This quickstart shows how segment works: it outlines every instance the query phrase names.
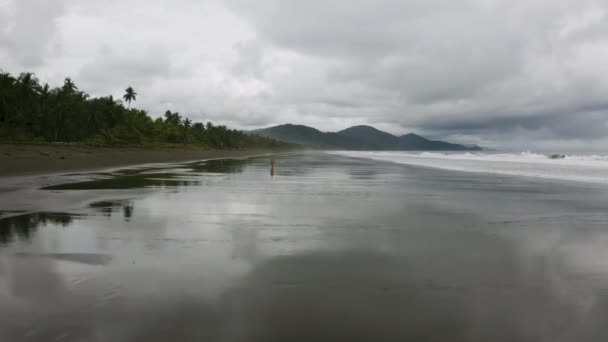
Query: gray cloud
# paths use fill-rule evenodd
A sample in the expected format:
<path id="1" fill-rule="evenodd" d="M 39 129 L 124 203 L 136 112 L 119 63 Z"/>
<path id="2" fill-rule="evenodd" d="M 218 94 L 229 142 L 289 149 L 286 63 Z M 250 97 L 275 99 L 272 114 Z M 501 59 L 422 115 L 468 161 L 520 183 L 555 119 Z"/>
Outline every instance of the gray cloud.
<path id="1" fill-rule="evenodd" d="M 83 86 L 92 91 L 104 94 L 104 90 L 111 89 L 117 85 L 125 85 L 132 84 L 137 87 L 142 87 L 157 79 L 165 79 L 171 77 L 171 64 L 168 52 L 164 47 L 157 45 L 152 45 L 140 51 L 134 51 L 129 54 L 119 54 L 106 45 L 102 47 L 92 61 L 84 65 L 78 74 L 78 79 L 82 80 Z"/>
<path id="2" fill-rule="evenodd" d="M 334 1 L 325 7 L 320 1 L 289 1 L 267 0 L 257 2 L 231 1 L 232 5 L 253 23 L 262 36 L 285 48 L 304 54 L 327 59 L 329 82 L 356 82 L 381 91 L 394 100 L 385 113 L 377 112 L 369 121 L 390 122 L 403 126 L 449 132 L 457 130 L 481 134 L 490 131 L 517 129 L 536 131 L 543 129 L 549 134 L 565 139 L 583 137 L 593 139 L 606 136 L 605 124 L 608 118 L 605 106 L 600 106 L 590 114 L 586 108 L 601 103 L 608 88 L 606 82 L 597 77 L 594 71 L 606 69 L 594 55 L 606 55 L 608 33 L 605 15 L 606 1 L 533 1 L 525 3 L 460 1 Z"/>
<path id="3" fill-rule="evenodd" d="M 328 131 L 356 124 L 371 124 L 394 133 L 414 131 L 434 137 L 498 146 L 546 146 L 572 143 L 583 148 L 596 146 L 608 138 L 608 70 L 608 0 L 451 1 L 447 0 L 361 0 L 357 1 L 281 0 L 136 1 L 137 15 L 125 10 L 121 1 L 109 1 L 99 4 L 68 0 L 62 6 L 44 1 L 0 1 L 0 56 L 6 56 L 8 71 L 33 70 L 43 79 L 55 82 L 72 75 L 83 90 L 96 94 L 119 93 L 128 85 L 134 85 L 140 94 L 137 105 L 158 116 L 167 109 L 176 110 L 196 120 L 211 120 L 245 129 L 288 122 L 311 125 Z M 62 54 L 48 52 L 58 45 Z"/>
<path id="4" fill-rule="evenodd" d="M 57 32 L 57 25 L 55 20 L 63 14 L 65 9 L 65 0 L 54 1 L 36 0 L 20 0 L 13 3 L 7 3 L 2 6 L 4 13 L 0 12 L 0 20 L 4 23 L 4 27 L 0 27 L 0 47 L 8 55 L 18 60 L 20 64 L 26 67 L 34 67 L 42 64 L 48 55 L 56 52 L 58 46 L 60 46 L 60 42 L 53 41 Z M 56 46 L 52 46 L 53 42 Z"/>

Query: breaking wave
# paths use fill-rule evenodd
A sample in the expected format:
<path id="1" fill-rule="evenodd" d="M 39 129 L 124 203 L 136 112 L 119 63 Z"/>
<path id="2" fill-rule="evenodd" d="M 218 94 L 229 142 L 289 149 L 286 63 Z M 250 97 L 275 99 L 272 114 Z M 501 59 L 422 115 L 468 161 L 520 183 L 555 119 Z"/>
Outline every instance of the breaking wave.
<path id="1" fill-rule="evenodd" d="M 463 153 L 417 152 L 336 151 L 330 152 L 346 156 L 364 158 L 413 165 L 459 171 L 477 172 L 519 176 L 534 177 L 598 183 L 608 183 L 608 156 L 600 155 L 564 154 L 543 154 L 527 152 L 519 153 L 477 153 L 473 152 Z"/>

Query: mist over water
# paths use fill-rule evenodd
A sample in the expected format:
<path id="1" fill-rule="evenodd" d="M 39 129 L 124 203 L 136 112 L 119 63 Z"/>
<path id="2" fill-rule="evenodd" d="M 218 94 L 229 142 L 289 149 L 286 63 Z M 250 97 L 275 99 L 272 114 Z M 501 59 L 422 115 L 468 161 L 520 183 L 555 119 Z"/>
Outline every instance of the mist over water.
<path id="1" fill-rule="evenodd" d="M 407 341 L 602 341 L 608 339 L 608 230 L 608 188 L 591 184 L 425 168 L 340 154 L 312 152 L 127 169 L 97 174 L 80 174 L 26 182 L 18 189 L 3 186 L 0 196 L 0 313 L 0 341 Z"/>

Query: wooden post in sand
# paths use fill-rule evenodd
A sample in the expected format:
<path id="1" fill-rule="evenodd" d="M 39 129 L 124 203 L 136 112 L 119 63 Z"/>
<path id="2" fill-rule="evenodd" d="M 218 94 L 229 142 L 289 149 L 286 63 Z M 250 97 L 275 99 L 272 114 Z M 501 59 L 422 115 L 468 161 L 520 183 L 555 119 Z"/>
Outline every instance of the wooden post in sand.
<path id="1" fill-rule="evenodd" d="M 271 159 L 271 164 L 270 175 L 273 176 L 274 176 L 275 172 L 275 163 L 274 159 Z"/>

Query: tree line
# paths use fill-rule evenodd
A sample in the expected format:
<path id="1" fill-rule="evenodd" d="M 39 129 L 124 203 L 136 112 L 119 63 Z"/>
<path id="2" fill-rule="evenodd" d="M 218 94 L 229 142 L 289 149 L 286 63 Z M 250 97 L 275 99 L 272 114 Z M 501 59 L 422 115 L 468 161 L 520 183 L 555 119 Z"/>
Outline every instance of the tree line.
<path id="1" fill-rule="evenodd" d="M 33 73 L 25 73 L 15 76 L 0 70 L 0 142 L 80 142 L 96 145 L 131 145 L 154 146 L 183 145 L 220 149 L 245 148 L 279 148 L 292 146 L 290 144 L 228 128 L 226 126 L 195 122 L 183 117 L 177 112 L 166 111 L 164 117 L 154 119 L 144 110 L 131 108 L 131 102 L 136 100 L 137 93 L 130 85 L 125 91 L 123 99 L 129 106 L 124 106 L 123 101 L 112 96 L 100 97 L 92 97 L 80 90 L 70 78 L 66 78 L 61 86 L 51 88 L 48 83 L 42 84 Z"/>

